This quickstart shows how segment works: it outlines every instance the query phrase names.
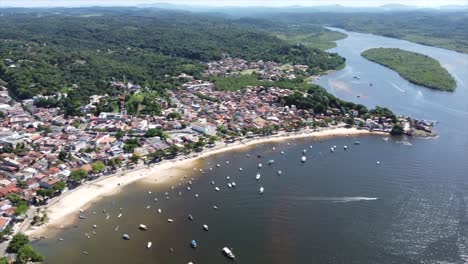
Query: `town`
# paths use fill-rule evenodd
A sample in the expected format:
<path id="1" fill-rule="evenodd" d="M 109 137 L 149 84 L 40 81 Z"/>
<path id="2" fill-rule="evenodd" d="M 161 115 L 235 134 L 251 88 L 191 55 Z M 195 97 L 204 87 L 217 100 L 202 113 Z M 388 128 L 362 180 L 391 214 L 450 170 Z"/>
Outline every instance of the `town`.
<path id="1" fill-rule="evenodd" d="M 407 117 L 394 117 L 382 115 L 379 111 L 362 113 L 356 109 L 329 108 L 319 112 L 292 104 L 284 104 L 285 98 L 295 96 L 306 97 L 306 92 L 271 86 L 248 86 L 236 91 L 226 91 L 218 88 L 215 83 L 206 79 L 200 79 L 185 74 L 173 78 L 184 79 L 183 85 L 168 91 L 168 100 L 156 98 L 155 102 L 161 109 L 161 114 L 132 116 L 127 113 L 124 97 L 112 98 L 108 95 L 91 95 L 88 104 L 81 106 L 81 116 L 64 115 L 63 109 L 39 107 L 37 102 L 49 98 L 59 99 L 68 96 L 64 93 L 47 96 L 38 95 L 31 99 L 16 101 L 10 97 L 6 87 L 1 87 L 0 96 L 0 184 L 0 239 L 7 240 L 15 233 L 23 230 L 31 225 L 41 225 L 47 221 L 47 213 L 39 208 L 51 199 L 78 186 L 83 182 L 126 170 L 209 149 L 216 146 L 259 137 L 299 132 L 304 129 L 318 130 L 333 127 L 350 127 L 396 134 L 432 134 L 433 122 L 413 120 Z M 263 82 L 286 79 L 291 80 L 308 70 L 306 65 L 282 65 L 272 62 L 252 62 L 226 57 L 221 60 L 208 63 L 204 77 L 220 76 L 225 77 L 256 73 Z M 146 88 L 127 82 L 111 82 L 113 86 L 123 92 L 136 95 Z M 119 101 L 119 111 L 96 113 L 97 106 L 110 100 Z"/>

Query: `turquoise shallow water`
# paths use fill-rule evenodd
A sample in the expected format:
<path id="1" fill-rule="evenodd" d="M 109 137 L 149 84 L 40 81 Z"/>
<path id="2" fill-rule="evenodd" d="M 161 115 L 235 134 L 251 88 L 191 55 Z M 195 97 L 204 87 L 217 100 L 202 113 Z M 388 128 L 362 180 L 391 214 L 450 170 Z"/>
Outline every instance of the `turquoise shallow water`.
<path id="1" fill-rule="evenodd" d="M 87 212 L 96 211 L 96 215 L 90 214 L 86 220 L 76 220 L 75 226 L 34 244 L 46 257 L 46 263 L 186 263 L 227 263 L 231 262 L 220 253 L 223 246 L 233 247 L 237 263 L 465 263 L 467 256 L 466 243 L 468 223 L 466 202 L 468 193 L 468 103 L 466 83 L 468 83 L 468 56 L 445 50 L 377 36 L 347 32 L 349 38 L 339 41 L 335 51 L 347 58 L 347 68 L 321 78 L 318 82 L 339 97 L 372 106 L 376 104 L 393 108 L 396 113 L 440 121 L 437 127 L 440 136 L 434 139 L 409 138 L 391 138 L 386 142 L 379 136 L 359 136 L 360 145 L 353 145 L 354 137 L 344 137 L 320 140 L 305 139 L 260 145 L 249 149 L 219 154 L 199 162 L 196 166 L 209 172 L 205 175 L 189 169 L 186 173 L 187 177 L 180 185 L 171 183 L 156 185 L 136 183 L 127 187 L 119 194 L 96 202 Z M 398 47 L 428 54 L 441 61 L 458 80 L 457 90 L 453 93 L 439 92 L 410 84 L 388 69 L 359 57 L 361 50 L 379 46 Z M 299 162 L 303 149 L 307 149 L 307 163 Z M 238 184 L 236 189 L 227 188 L 228 178 Z M 138 231 L 138 224 L 148 225 L 148 231 Z M 193 239 L 197 240 L 198 248 L 192 249 L 189 243 Z M 121 239 L 123 232 L 132 236 L 128 242 Z M 194 177 L 191 190 L 187 191 L 188 179 Z M 111 217 L 107 221 L 102 209 L 110 213 Z M 97 224 L 96 235 L 92 234 L 92 224 Z M 332 154 L 329 149 L 335 144 L 338 149 Z M 265 165 L 270 158 L 275 160 L 274 165 Z M 203 231 L 202 224 L 209 225 L 209 232 Z M 151 249 L 145 249 L 148 241 L 153 243 Z M 259 187 L 264 186 L 265 192 L 260 196 Z M 193 214 L 194 221 L 188 220 L 187 214 Z M 257 173 L 261 174 L 260 181 L 254 180 Z M 256 168 L 259 162 L 263 163 L 263 169 Z M 123 217 L 117 218 L 121 207 Z M 213 186 L 218 186 L 221 192 L 216 192 Z M 212 205 L 217 205 L 220 210 L 213 210 Z M 167 223 L 168 218 L 174 219 L 174 223 Z M 162 214 L 157 213 L 157 208 L 162 208 Z M 86 238 L 85 233 L 90 234 L 91 239 Z M 89 255 L 81 254 L 84 249 Z M 278 177 L 277 170 L 283 173 Z"/>

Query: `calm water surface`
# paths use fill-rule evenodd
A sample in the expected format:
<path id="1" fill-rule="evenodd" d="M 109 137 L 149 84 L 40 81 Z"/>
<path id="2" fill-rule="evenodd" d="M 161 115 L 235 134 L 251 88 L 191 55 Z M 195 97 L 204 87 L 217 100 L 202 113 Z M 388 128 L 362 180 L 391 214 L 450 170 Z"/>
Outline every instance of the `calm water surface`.
<path id="1" fill-rule="evenodd" d="M 321 78 L 318 82 L 340 98 L 371 106 L 378 105 L 390 107 L 397 113 L 439 121 L 436 129 L 440 135 L 437 139 L 405 138 L 390 138 L 387 142 L 379 136 L 358 137 L 362 145 L 352 145 L 356 139 L 349 137 L 318 140 L 306 139 L 267 144 L 245 150 L 219 154 L 199 162 L 196 166 L 208 171 L 206 175 L 190 170 L 186 172 L 187 178 L 195 178 L 189 192 L 186 178 L 163 184 L 138 183 L 125 187 L 120 194 L 97 201 L 88 211 L 87 220 L 76 220 L 75 225 L 33 245 L 46 255 L 46 263 L 189 263 L 232 263 L 219 252 L 223 246 L 233 247 L 237 263 L 460 263 L 468 263 L 468 219 L 467 215 L 468 183 L 468 56 L 450 51 L 372 35 L 345 32 L 350 37 L 339 41 L 335 51 L 347 58 L 347 68 Z M 408 83 L 394 72 L 360 57 L 360 51 L 374 47 L 397 47 L 426 54 L 438 59 L 457 79 L 458 87 L 454 93 L 434 91 Z M 237 189 L 228 189 L 226 176 L 237 183 Z M 303 164 L 299 161 L 303 149 L 307 149 L 307 162 Z M 188 245 L 193 238 L 198 242 L 198 248 L 194 250 Z M 138 231 L 138 224 L 148 225 L 148 231 Z M 132 236 L 128 242 L 121 239 L 123 232 Z M 147 241 L 153 241 L 152 249 L 146 249 Z M 97 224 L 96 235 L 92 234 L 92 224 Z M 270 158 L 275 160 L 274 165 L 265 165 Z M 259 194 L 260 185 L 265 188 L 264 195 Z M 103 208 L 110 214 L 109 220 L 102 212 Z M 193 214 L 194 222 L 187 219 L 187 214 Z M 203 223 L 209 226 L 208 232 L 202 230 Z M 331 153 L 329 148 L 337 145 L 337 151 Z M 263 169 L 256 169 L 259 162 L 264 164 Z M 260 181 L 254 180 L 257 173 L 261 174 Z M 222 191 L 216 192 L 213 186 L 218 186 Z M 167 223 L 168 218 L 174 219 L 174 223 Z M 157 213 L 157 208 L 162 208 L 162 214 Z M 282 170 L 282 175 L 277 175 L 277 170 Z"/>

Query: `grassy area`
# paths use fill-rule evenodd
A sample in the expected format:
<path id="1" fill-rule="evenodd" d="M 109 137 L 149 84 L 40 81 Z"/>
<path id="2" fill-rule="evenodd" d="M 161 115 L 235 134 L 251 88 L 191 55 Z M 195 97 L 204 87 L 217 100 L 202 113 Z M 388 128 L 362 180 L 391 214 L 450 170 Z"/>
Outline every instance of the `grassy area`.
<path id="1" fill-rule="evenodd" d="M 327 31 L 325 32 L 316 33 L 308 34 L 277 34 L 277 38 L 278 37 L 286 41 L 291 44 L 303 44 L 308 47 L 322 49 L 320 50 L 325 50 L 330 49 L 336 47 L 336 43 L 334 41 L 342 39 L 347 37 L 347 35 L 343 33 L 339 32 L 331 31 Z"/>
<path id="2" fill-rule="evenodd" d="M 426 45 L 439 47 L 464 53 L 468 53 L 468 44 L 466 41 L 462 41 L 458 39 L 451 39 L 434 37 L 424 36 L 412 34 L 407 34 L 402 37 L 403 39 L 414 42 Z"/>
<path id="3" fill-rule="evenodd" d="M 396 71 L 405 79 L 413 83 L 424 86 L 429 88 L 447 91 L 452 91 L 456 88 L 456 83 L 454 79 L 446 69 L 442 67 L 438 61 L 428 56 L 417 53 L 394 48 L 377 48 L 364 51 L 361 55 L 367 59 L 388 67 Z"/>
<path id="4" fill-rule="evenodd" d="M 214 82 L 216 90 L 231 91 L 237 91 L 249 86 L 279 87 L 285 89 L 300 90 L 307 90 L 314 85 L 308 83 L 307 79 L 303 80 L 299 79 L 294 80 L 266 81 L 260 80 L 254 75 L 241 75 L 236 77 L 213 77 L 209 79 Z"/>

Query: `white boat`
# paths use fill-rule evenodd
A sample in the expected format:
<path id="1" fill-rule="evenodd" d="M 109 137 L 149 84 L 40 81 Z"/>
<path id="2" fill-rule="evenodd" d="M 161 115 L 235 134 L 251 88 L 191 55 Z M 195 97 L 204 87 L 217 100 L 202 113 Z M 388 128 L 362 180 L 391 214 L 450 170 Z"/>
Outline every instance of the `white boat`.
<path id="1" fill-rule="evenodd" d="M 262 168 L 262 163 L 259 163 L 258 166 L 258 168 Z"/>
<path id="2" fill-rule="evenodd" d="M 230 183 L 228 183 L 228 188 L 232 188 L 232 184 Z"/>
<path id="3" fill-rule="evenodd" d="M 149 191 L 148 190 L 148 194 L 151 194 L 153 192 Z"/>
<path id="4" fill-rule="evenodd" d="M 239 171 L 242 171 L 243 169 L 244 168 L 239 168 Z"/>
<path id="5" fill-rule="evenodd" d="M 256 177 L 254 178 L 257 180 L 259 180 L 261 176 L 260 173 L 257 173 Z"/>
<path id="6" fill-rule="evenodd" d="M 305 162 L 307 158 L 305 157 L 307 156 L 302 156 L 301 159 L 302 162 Z"/>
<path id="7" fill-rule="evenodd" d="M 260 187 L 259 191 L 261 195 L 264 191 L 264 188 L 262 187 Z"/>
<path id="8" fill-rule="evenodd" d="M 234 259 L 235 257 L 235 255 L 233 253 L 229 248 L 225 247 L 222 249 L 222 253 L 227 257 L 231 259 Z"/>
<path id="9" fill-rule="evenodd" d="M 168 219 L 169 224 L 170 223 L 173 223 L 174 222 L 173 219 Z"/>
<path id="10" fill-rule="evenodd" d="M 236 183 L 234 182 L 231 183 L 231 184 L 234 189 L 236 187 Z"/>
<path id="11" fill-rule="evenodd" d="M 148 242 L 147 245 L 147 249 L 151 248 L 152 244 L 152 242 Z"/>
<path id="12" fill-rule="evenodd" d="M 192 185 L 192 182 L 190 181 L 188 181 L 189 185 Z"/>
<path id="13" fill-rule="evenodd" d="M 226 164 L 229 164 L 229 161 L 226 161 Z"/>
<path id="14" fill-rule="evenodd" d="M 218 208 L 215 204 L 213 207 L 213 209 L 218 210 Z"/>
<path id="15" fill-rule="evenodd" d="M 93 225 L 93 228 L 97 228 L 97 225 Z"/>
<path id="16" fill-rule="evenodd" d="M 207 225 L 203 225 L 203 230 L 208 231 L 208 226 Z"/>
<path id="17" fill-rule="evenodd" d="M 140 224 L 139 227 L 140 230 L 147 230 L 147 226 L 143 224 Z"/>
<path id="18" fill-rule="evenodd" d="M 192 189 L 189 187 L 185 188 L 189 191 Z"/>
<path id="19" fill-rule="evenodd" d="M 228 180 L 230 180 L 230 177 L 228 176 L 225 178 Z"/>
<path id="20" fill-rule="evenodd" d="M 161 209 L 158 209 L 158 213 L 161 214 L 162 210 L 161 212 Z"/>
<path id="21" fill-rule="evenodd" d="M 308 147 L 311 149 L 314 147 L 311 145 Z"/>
<path id="22" fill-rule="evenodd" d="M 214 185 L 216 183 L 213 181 L 211 181 L 211 184 Z"/>
<path id="23" fill-rule="evenodd" d="M 332 146 L 330 149 L 331 152 L 334 152 L 334 148 Z"/>
<path id="24" fill-rule="evenodd" d="M 282 171 L 280 170 L 278 170 L 277 174 L 280 175 L 282 174 Z"/>
<path id="25" fill-rule="evenodd" d="M 303 151 L 304 155 L 307 151 L 305 148 Z"/>
<path id="26" fill-rule="evenodd" d="M 281 151 L 281 155 L 284 155 L 284 151 Z"/>
<path id="27" fill-rule="evenodd" d="M 149 205 L 145 208 L 148 209 L 152 206 Z"/>
<path id="28" fill-rule="evenodd" d="M 220 191 L 219 187 L 215 187 L 215 190 L 219 192 Z"/>
<path id="29" fill-rule="evenodd" d="M 218 167 L 220 167 L 220 164 L 215 165 Z"/>
<path id="30" fill-rule="evenodd" d="M 344 149 L 345 150 L 347 150 L 347 146 L 345 144 Z"/>
<path id="31" fill-rule="evenodd" d="M 195 198 L 198 198 L 200 196 L 197 194 L 195 194 Z"/>
<path id="32" fill-rule="evenodd" d="M 380 165 L 380 161 L 375 162 L 378 164 L 376 165 Z"/>

